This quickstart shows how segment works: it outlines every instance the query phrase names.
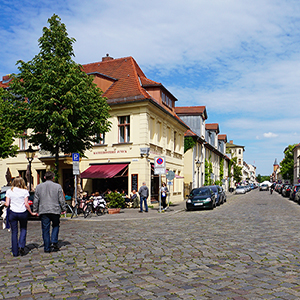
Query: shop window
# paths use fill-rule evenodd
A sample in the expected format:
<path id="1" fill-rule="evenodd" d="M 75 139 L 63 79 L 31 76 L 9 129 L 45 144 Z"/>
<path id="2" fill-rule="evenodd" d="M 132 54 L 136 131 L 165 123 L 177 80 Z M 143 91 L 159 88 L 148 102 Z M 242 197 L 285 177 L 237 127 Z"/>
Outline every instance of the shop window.
<path id="1" fill-rule="evenodd" d="M 119 143 L 126 143 L 130 142 L 130 116 L 120 116 L 122 117 L 118 117 L 119 136 Z"/>

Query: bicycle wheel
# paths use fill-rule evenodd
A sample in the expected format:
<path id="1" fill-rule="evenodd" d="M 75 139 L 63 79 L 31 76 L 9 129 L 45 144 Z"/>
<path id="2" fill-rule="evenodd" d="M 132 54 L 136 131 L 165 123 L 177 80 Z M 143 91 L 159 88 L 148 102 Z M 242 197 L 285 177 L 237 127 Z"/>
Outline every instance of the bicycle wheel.
<path id="1" fill-rule="evenodd" d="M 84 218 L 85 218 L 91 214 L 92 210 L 91 206 L 90 205 L 86 205 L 86 207 L 84 209 Z"/>
<path id="2" fill-rule="evenodd" d="M 72 219 L 75 214 L 77 217 L 78 211 L 78 204 L 73 208 L 71 217 Z"/>

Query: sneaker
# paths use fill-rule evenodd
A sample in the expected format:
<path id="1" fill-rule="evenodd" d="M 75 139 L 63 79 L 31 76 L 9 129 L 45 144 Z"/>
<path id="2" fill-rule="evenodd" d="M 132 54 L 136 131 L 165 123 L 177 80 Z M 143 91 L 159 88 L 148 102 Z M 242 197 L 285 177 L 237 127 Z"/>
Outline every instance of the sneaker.
<path id="1" fill-rule="evenodd" d="M 143 213 L 144 212 L 140 210 L 139 213 Z"/>
<path id="2" fill-rule="evenodd" d="M 26 255 L 25 254 L 25 249 L 23 248 L 19 248 L 19 254 L 22 256 Z"/>
<path id="3" fill-rule="evenodd" d="M 52 244 L 53 251 L 55 252 L 59 251 L 59 248 L 58 243 L 53 243 L 55 244 Z"/>

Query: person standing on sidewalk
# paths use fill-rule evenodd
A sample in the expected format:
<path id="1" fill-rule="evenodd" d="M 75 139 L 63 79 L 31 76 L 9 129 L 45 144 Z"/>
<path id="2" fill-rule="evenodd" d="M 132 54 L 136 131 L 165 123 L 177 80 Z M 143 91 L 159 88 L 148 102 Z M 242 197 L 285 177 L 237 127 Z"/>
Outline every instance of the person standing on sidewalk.
<path id="1" fill-rule="evenodd" d="M 25 251 L 24 249 L 26 245 L 27 225 L 28 212 L 33 215 L 37 215 L 31 211 L 30 206 L 28 202 L 29 193 L 26 187 L 24 179 L 18 176 L 13 180 L 11 189 L 7 190 L 6 195 L 6 200 L 5 204 L 8 208 L 10 205 L 10 212 L 8 217 L 11 229 L 11 234 L 12 252 L 13 256 L 24 255 Z M 18 241 L 18 222 L 20 225 L 20 235 Z"/>
<path id="2" fill-rule="evenodd" d="M 48 170 L 45 174 L 45 182 L 37 185 L 35 192 L 33 204 L 33 211 L 38 213 L 41 219 L 42 233 L 44 244 L 44 253 L 51 253 L 51 244 L 53 251 L 59 251 L 58 242 L 58 238 L 60 223 L 60 214 L 65 213 L 66 209 L 66 204 L 61 185 L 53 182 L 54 177 L 54 173 Z M 52 222 L 52 228 L 51 239 L 50 236 L 50 226 Z"/>
<path id="3" fill-rule="evenodd" d="M 147 198 L 149 197 L 149 190 L 147 186 L 146 187 L 146 182 L 143 182 L 143 184 L 140 188 L 139 190 L 140 200 L 140 208 L 139 212 L 142 213 L 143 211 L 143 203 L 144 201 L 145 208 L 145 212 L 148 212 Z"/>
<path id="4" fill-rule="evenodd" d="M 166 209 L 167 205 L 166 203 L 166 199 L 168 191 L 168 189 L 165 182 L 162 183 L 161 192 L 161 203 L 163 207 L 163 209 Z"/>

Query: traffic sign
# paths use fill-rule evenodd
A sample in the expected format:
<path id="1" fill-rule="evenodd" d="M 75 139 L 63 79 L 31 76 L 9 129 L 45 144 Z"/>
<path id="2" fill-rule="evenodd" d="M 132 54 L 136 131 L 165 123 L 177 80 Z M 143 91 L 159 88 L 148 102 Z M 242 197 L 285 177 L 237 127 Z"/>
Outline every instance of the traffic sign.
<path id="1" fill-rule="evenodd" d="M 154 167 L 157 168 L 165 168 L 165 157 L 163 156 L 156 156 L 154 159 Z"/>
<path id="2" fill-rule="evenodd" d="M 157 175 L 164 175 L 166 171 L 165 168 L 155 168 L 154 170 L 154 174 Z"/>
<path id="3" fill-rule="evenodd" d="M 79 162 L 80 161 L 80 157 L 79 153 L 72 153 L 72 161 L 75 162 Z"/>
<path id="4" fill-rule="evenodd" d="M 170 170 L 170 171 L 167 172 L 166 177 L 168 180 L 173 180 L 175 177 L 175 173 L 174 172 Z"/>

